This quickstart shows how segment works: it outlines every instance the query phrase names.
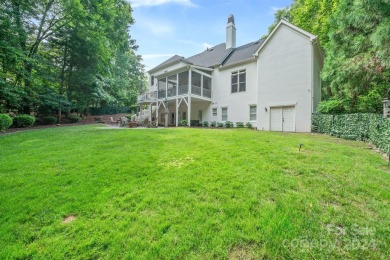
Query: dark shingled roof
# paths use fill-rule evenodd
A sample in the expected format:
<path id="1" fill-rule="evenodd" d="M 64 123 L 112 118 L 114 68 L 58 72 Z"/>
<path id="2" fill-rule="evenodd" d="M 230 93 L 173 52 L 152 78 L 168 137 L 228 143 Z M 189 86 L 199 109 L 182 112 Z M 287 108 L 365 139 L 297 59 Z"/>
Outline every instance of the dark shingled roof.
<path id="1" fill-rule="evenodd" d="M 229 55 L 232 50 L 233 49 L 226 49 L 226 44 L 222 43 L 207 50 L 201 53 L 195 55 L 188 58 L 186 58 L 186 60 L 195 65 L 205 67 L 210 67 L 221 64 L 222 61 Z"/>
<path id="2" fill-rule="evenodd" d="M 156 69 L 162 68 L 171 63 L 173 63 L 180 60 L 184 59 L 185 58 L 178 55 L 175 55 L 173 56 L 167 60 L 160 64 L 150 70 L 151 71 L 158 70 Z"/>
<path id="3" fill-rule="evenodd" d="M 234 49 L 234 52 L 224 61 L 223 66 L 225 66 L 233 64 L 242 61 L 252 58 L 256 51 L 258 50 L 265 40 L 266 39 L 262 39 L 257 41 L 253 42 L 247 44 Z"/>
<path id="4" fill-rule="evenodd" d="M 261 39 L 261 40 L 249 43 L 245 45 L 232 49 L 226 49 L 226 44 L 224 43 L 215 46 L 206 50 L 205 51 L 185 59 L 183 57 L 176 55 L 167 60 L 149 71 L 153 71 L 164 67 L 172 63 L 177 62 L 181 60 L 187 63 L 203 67 L 212 67 L 221 65 L 225 66 L 233 64 L 252 58 L 255 53 L 260 47 L 264 43 L 265 39 Z"/>

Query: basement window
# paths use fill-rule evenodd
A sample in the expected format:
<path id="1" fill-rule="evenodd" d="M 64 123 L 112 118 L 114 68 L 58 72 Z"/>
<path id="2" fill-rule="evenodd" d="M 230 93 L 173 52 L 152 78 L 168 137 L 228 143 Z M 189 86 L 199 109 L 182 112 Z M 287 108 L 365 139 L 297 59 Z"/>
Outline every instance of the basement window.
<path id="1" fill-rule="evenodd" d="M 213 117 L 217 117 L 218 113 L 217 112 L 217 108 L 213 108 L 212 111 L 212 113 Z"/>

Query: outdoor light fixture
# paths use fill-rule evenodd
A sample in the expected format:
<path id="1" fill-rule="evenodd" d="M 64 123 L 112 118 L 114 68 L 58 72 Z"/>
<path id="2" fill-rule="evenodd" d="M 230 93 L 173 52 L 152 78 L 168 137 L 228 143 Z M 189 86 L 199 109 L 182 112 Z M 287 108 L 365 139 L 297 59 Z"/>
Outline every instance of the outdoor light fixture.
<path id="1" fill-rule="evenodd" d="M 268 111 L 266 106 L 265 108 L 265 112 L 267 112 Z"/>

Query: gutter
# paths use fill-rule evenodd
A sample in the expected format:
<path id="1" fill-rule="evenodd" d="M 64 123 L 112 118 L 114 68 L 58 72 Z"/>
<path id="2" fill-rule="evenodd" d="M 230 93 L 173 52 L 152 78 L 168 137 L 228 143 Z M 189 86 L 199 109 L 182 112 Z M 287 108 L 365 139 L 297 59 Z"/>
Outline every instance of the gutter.
<path id="1" fill-rule="evenodd" d="M 220 65 L 219 70 L 223 70 L 233 67 L 243 64 L 245 64 L 251 62 L 256 61 L 257 57 L 256 56 L 243 60 L 239 61 L 232 64 L 227 65 L 223 66 L 221 66 Z"/>

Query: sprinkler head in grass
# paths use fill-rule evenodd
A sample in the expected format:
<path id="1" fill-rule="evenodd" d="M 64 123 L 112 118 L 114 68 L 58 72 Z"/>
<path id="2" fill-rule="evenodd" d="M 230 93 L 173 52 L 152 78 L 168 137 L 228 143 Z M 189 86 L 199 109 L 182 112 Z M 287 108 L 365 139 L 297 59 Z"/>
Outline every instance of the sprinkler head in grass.
<path id="1" fill-rule="evenodd" d="M 299 144 L 299 151 L 300 153 L 301 149 L 304 145 L 305 144 Z"/>

